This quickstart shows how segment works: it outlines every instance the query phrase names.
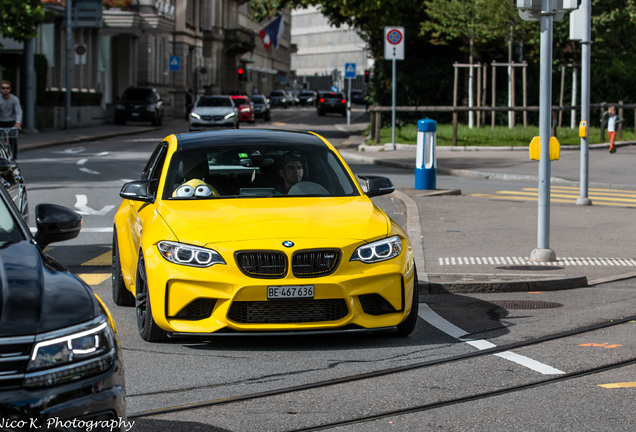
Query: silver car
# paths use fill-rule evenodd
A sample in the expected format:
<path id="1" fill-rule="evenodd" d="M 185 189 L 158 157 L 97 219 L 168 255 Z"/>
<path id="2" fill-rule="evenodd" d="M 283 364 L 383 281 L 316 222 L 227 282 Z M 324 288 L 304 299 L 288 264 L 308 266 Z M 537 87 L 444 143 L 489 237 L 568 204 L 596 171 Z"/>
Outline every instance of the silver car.
<path id="1" fill-rule="evenodd" d="M 198 98 L 189 117 L 189 130 L 192 131 L 215 127 L 229 127 L 239 129 L 239 116 L 238 109 L 230 97 L 225 95 L 214 95 L 212 96 L 202 96 Z"/>

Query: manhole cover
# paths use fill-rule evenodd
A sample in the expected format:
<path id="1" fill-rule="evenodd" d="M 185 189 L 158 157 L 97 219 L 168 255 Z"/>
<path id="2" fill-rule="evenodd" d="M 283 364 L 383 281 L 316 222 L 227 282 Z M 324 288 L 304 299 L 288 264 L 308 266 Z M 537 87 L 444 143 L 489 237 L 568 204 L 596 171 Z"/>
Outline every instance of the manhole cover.
<path id="1" fill-rule="evenodd" d="M 559 303 L 553 302 L 540 301 L 526 300 L 502 300 L 500 301 L 492 301 L 490 302 L 504 309 L 542 309 L 562 307 L 563 305 Z"/>

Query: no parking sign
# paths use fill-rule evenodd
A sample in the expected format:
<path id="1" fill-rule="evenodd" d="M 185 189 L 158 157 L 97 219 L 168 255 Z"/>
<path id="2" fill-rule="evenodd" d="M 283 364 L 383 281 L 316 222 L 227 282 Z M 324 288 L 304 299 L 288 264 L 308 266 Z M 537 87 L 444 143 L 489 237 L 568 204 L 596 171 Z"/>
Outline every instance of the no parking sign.
<path id="1" fill-rule="evenodd" d="M 396 26 L 385 26 L 384 51 L 384 56 L 385 60 L 404 60 L 404 27 Z"/>

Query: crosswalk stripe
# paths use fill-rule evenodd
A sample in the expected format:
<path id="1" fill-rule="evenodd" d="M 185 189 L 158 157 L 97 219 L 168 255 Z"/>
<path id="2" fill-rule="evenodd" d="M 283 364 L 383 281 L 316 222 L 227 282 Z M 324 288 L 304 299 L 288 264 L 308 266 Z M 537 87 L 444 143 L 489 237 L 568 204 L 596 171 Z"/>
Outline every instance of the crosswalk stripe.
<path id="1" fill-rule="evenodd" d="M 636 260 L 632 259 L 618 258 L 601 258 L 579 257 L 564 257 L 552 262 L 538 262 L 532 261 L 527 257 L 501 257 L 495 256 L 493 257 L 456 257 L 440 257 L 438 260 L 440 266 L 475 265 L 489 264 L 492 265 L 506 265 L 561 266 L 613 266 L 636 267 Z"/>

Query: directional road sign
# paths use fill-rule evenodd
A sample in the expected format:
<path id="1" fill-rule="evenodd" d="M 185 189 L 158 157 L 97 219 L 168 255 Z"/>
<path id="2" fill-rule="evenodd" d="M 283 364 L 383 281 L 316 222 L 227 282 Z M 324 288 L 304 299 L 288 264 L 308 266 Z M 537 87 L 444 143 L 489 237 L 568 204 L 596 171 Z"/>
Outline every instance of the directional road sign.
<path id="1" fill-rule="evenodd" d="M 170 56 L 169 63 L 169 70 L 172 71 L 179 71 L 180 67 L 180 58 L 177 56 Z"/>

